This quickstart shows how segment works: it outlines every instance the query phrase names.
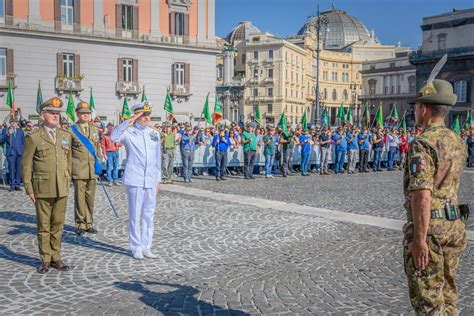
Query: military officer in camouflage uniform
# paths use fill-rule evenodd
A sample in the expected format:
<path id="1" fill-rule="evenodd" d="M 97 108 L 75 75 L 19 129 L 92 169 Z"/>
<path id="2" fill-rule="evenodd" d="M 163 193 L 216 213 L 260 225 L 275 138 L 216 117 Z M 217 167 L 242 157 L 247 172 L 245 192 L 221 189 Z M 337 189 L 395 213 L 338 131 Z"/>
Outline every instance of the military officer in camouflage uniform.
<path id="1" fill-rule="evenodd" d="M 462 253 L 466 246 L 466 236 L 465 223 L 460 219 L 458 195 L 457 194 L 467 152 L 460 137 L 446 127 L 444 123 L 445 116 L 456 102 L 456 96 L 450 83 L 446 81 L 434 79 L 435 75 L 422 88 L 414 101 L 416 122 L 424 131 L 410 146 L 404 172 L 404 182 L 405 208 L 407 212 L 407 222 L 404 228 L 404 256 L 405 270 L 408 280 L 410 301 L 417 315 L 457 315 L 456 304 L 458 293 L 455 283 L 456 270 Z"/>
<path id="2" fill-rule="evenodd" d="M 61 241 L 64 223 L 71 176 L 71 134 L 59 128 L 60 111 L 63 104 L 60 98 L 53 98 L 44 102 L 40 107 L 40 116 L 43 124 L 38 130 L 27 136 L 21 164 L 21 170 L 26 193 L 35 205 L 37 220 L 37 235 L 39 251 L 42 262 L 37 271 L 43 274 L 49 272 L 50 266 L 64 272 L 70 268 L 62 262 L 61 255 Z"/>
<path id="3" fill-rule="evenodd" d="M 82 235 L 86 232 L 94 234 L 98 232 L 93 225 L 93 214 L 97 180 L 97 176 L 94 169 L 95 159 L 74 132 L 71 132 L 72 138 L 72 176 L 75 194 L 74 196 L 76 232 L 78 235 Z M 94 148 L 98 159 L 102 159 L 100 144 L 99 133 L 98 129 L 91 121 L 91 116 L 92 110 L 90 106 L 87 102 L 82 101 L 77 104 L 76 111 L 78 119 L 77 126 L 80 133 L 87 138 Z"/>

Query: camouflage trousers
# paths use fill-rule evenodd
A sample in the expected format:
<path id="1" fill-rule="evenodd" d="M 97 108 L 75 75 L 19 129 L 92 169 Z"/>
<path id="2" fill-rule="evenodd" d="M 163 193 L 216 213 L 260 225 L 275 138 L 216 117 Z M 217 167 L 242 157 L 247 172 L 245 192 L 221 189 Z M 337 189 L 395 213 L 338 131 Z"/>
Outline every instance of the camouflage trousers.
<path id="1" fill-rule="evenodd" d="M 408 251 L 407 245 L 413 239 L 413 224 L 410 222 L 405 225 L 404 230 L 404 258 L 405 272 L 407 276 L 410 301 L 416 315 L 458 315 L 456 303 L 458 299 L 458 291 L 455 282 L 457 268 L 459 263 L 460 257 L 466 246 L 466 234 L 465 225 L 461 220 L 451 221 L 435 219 L 430 221 L 428 232 L 429 262 L 425 270 L 421 271 L 416 269 L 412 256 Z"/>

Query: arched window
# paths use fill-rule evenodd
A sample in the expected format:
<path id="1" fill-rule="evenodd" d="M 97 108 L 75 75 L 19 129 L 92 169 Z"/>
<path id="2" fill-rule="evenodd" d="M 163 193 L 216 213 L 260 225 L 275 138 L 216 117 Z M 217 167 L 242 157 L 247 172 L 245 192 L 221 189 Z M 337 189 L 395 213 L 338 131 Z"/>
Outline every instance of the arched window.
<path id="1" fill-rule="evenodd" d="M 332 100 L 337 100 L 337 93 L 336 89 L 333 89 L 332 94 Z"/>
<path id="2" fill-rule="evenodd" d="M 454 82 L 454 92 L 457 96 L 457 103 L 463 103 L 467 102 L 467 81 L 465 80 L 459 80 Z"/>
<path id="3" fill-rule="evenodd" d="M 343 92 L 343 100 L 346 101 L 348 100 L 348 94 L 346 89 L 344 89 Z"/>
<path id="4" fill-rule="evenodd" d="M 369 87 L 369 95 L 375 95 L 376 93 L 376 88 L 377 80 L 373 79 L 371 79 L 368 81 Z"/>

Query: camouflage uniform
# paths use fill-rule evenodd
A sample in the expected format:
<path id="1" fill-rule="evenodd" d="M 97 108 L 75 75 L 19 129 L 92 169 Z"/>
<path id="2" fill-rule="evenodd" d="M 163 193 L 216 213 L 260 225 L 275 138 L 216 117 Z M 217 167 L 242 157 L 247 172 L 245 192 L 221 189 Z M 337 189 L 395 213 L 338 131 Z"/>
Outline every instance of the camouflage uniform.
<path id="1" fill-rule="evenodd" d="M 455 206 L 459 205 L 457 194 L 466 156 L 466 149 L 460 137 L 445 127 L 443 123 L 437 123 L 429 126 L 410 146 L 404 172 L 404 184 L 405 206 L 408 221 L 404 228 L 404 257 L 405 271 L 408 281 L 410 300 L 416 314 L 443 315 L 457 315 L 456 304 L 458 293 L 455 283 L 456 270 L 462 253 L 466 246 L 466 234 L 465 225 L 461 219 L 450 221 L 443 219 L 431 219 L 429 225 L 427 239 L 429 250 L 429 262 L 425 270 L 421 271 L 416 269 L 412 256 L 408 251 L 408 245 L 413 239 L 413 221 L 411 205 L 412 192 L 419 190 L 428 190 L 432 191 L 431 210 L 443 210 L 446 202 L 450 202 Z"/>

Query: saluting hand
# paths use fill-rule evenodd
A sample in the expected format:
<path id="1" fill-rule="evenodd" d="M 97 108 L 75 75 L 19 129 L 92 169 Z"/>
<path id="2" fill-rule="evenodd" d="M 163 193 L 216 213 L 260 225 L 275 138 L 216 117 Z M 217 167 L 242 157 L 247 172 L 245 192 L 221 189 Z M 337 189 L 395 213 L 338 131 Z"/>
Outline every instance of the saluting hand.
<path id="1" fill-rule="evenodd" d="M 143 115 L 143 112 L 142 112 L 132 115 L 130 118 L 129 117 L 127 121 L 131 124 L 133 124 L 137 119 Z"/>

